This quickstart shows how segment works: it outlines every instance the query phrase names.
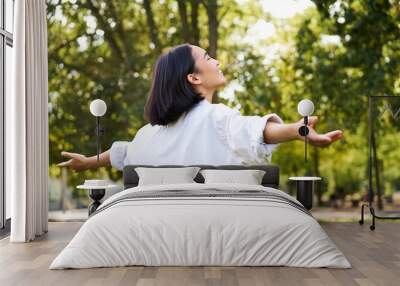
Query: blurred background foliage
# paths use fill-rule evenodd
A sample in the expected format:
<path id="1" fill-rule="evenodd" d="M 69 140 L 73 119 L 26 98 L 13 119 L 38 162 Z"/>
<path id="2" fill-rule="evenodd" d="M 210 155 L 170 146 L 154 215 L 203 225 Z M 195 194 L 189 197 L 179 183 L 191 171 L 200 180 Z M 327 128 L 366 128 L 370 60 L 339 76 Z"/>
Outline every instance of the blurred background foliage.
<path id="1" fill-rule="evenodd" d="M 90 0 L 74 1 L 48 1 L 49 101 L 50 143 L 50 177 L 63 183 L 55 187 L 70 190 L 75 198 L 87 196 L 74 188 L 88 178 L 108 177 L 113 180 L 121 179 L 121 172 L 111 167 L 80 173 L 58 168 L 55 164 L 64 160 L 59 153 L 63 150 L 91 156 L 95 154 L 95 119 L 89 112 L 89 103 L 98 97 L 108 104 L 107 114 L 101 122 L 106 131 L 102 139 L 103 150 L 108 149 L 114 141 L 124 140 L 131 141 L 139 128 L 146 124 L 143 118 L 143 109 L 149 89 L 152 67 L 160 53 L 175 45 L 186 42 L 201 46 L 218 59 L 229 83 L 218 94 L 217 101 L 238 109 L 245 115 L 263 115 L 276 112 L 287 122 L 298 121 L 297 104 L 303 98 L 311 99 L 316 107 L 315 115 L 319 116 L 318 131 L 322 133 L 337 129 L 344 130 L 344 139 L 326 148 L 310 148 L 309 161 L 305 165 L 303 143 L 299 141 L 280 144 L 270 163 L 280 165 L 282 188 L 291 191 L 293 186 L 287 184 L 288 176 L 319 175 L 325 179 L 317 191 L 319 203 L 347 195 L 364 196 L 367 185 L 367 159 L 368 149 L 367 122 L 368 95 L 400 95 L 400 6 L 398 0 L 345 0 L 311 1 L 308 8 L 290 18 L 276 18 L 262 7 L 262 1 L 230 0 L 114 0 L 104 1 Z M 385 180 L 384 189 L 389 193 L 400 186 L 400 171 L 395 167 L 399 157 L 397 126 L 394 119 L 390 127 L 393 132 L 380 132 L 379 158 L 388 158 L 381 162 Z"/>

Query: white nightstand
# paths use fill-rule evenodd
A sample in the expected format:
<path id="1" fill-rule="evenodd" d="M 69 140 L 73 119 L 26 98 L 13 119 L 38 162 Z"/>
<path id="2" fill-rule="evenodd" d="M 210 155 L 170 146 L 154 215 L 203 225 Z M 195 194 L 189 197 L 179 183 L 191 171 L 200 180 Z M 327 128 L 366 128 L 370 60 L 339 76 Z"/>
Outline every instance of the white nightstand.
<path id="1" fill-rule="evenodd" d="M 85 180 L 85 184 L 77 186 L 78 189 L 85 189 L 89 191 L 89 197 L 93 200 L 93 204 L 89 205 L 88 210 L 89 216 L 101 205 L 100 201 L 104 196 L 106 192 L 107 189 L 111 188 L 118 187 L 118 185 L 116 185 L 106 180 Z"/>

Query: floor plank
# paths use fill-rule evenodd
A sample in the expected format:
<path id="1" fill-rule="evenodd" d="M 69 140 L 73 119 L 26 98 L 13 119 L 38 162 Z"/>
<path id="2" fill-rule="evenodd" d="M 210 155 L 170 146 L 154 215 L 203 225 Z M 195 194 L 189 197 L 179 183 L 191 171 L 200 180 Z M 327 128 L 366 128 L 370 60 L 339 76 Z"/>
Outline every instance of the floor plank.
<path id="1" fill-rule="evenodd" d="M 81 226 L 81 222 L 62 223 L 58 222 L 49 224 L 49 233 L 28 244 L 20 243 L 10 243 L 8 238 L 0 240 L 0 285 L 4 286 L 29 285 L 86 285 L 125 285 L 148 286 L 178 286 L 182 285 L 209 286 L 223 285 L 232 286 L 299 285 L 309 286 L 314 285 L 378 285 L 399 285 L 397 277 L 400 270 L 400 223 L 380 222 L 376 230 L 371 232 L 367 226 L 360 226 L 355 223 L 325 223 L 321 224 L 330 237 L 344 253 L 352 264 L 353 269 L 316 269 L 281 267 L 145 267 L 141 266 L 76 270 L 64 270 L 50 271 L 48 267 L 52 261 L 71 239 Z"/>

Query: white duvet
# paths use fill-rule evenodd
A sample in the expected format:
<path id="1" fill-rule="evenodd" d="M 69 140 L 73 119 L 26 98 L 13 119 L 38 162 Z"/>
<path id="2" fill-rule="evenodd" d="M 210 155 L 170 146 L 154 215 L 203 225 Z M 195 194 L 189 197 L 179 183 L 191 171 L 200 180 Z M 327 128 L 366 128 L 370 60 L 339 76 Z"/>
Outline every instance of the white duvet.
<path id="1" fill-rule="evenodd" d="M 204 192 L 208 190 L 227 191 L 239 191 L 254 190 L 263 191 L 270 195 L 281 197 L 299 204 L 295 199 L 277 189 L 252 185 L 226 184 L 200 184 L 194 183 L 135 187 L 116 194 L 105 201 L 94 215 L 87 220 L 72 240 L 50 265 L 50 269 L 106 267 L 135 265 L 156 266 L 278 266 L 351 268 L 351 265 L 314 218 L 298 208 L 278 200 L 249 197 L 192 197 L 142 198 L 130 200 L 121 200 L 121 198 L 136 195 L 140 192 L 153 191 L 184 190 Z"/>

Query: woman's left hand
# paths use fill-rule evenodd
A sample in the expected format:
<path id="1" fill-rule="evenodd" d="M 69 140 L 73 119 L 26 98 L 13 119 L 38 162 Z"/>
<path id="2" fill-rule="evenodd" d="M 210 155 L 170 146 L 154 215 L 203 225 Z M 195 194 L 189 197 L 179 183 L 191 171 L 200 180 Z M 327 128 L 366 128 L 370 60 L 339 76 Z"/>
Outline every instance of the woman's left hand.
<path id="1" fill-rule="evenodd" d="M 315 130 L 315 126 L 318 121 L 318 117 L 316 116 L 312 116 L 308 117 L 308 126 L 309 132 L 307 136 L 307 141 L 312 145 L 318 147 L 326 147 L 330 145 L 332 143 L 342 138 L 343 138 L 343 133 L 341 130 L 337 130 L 329 132 L 324 134 L 320 134 Z M 304 125 L 304 119 L 302 119 L 298 122 L 300 126 Z M 305 137 L 299 134 L 299 139 L 303 141 L 305 140 Z"/>

